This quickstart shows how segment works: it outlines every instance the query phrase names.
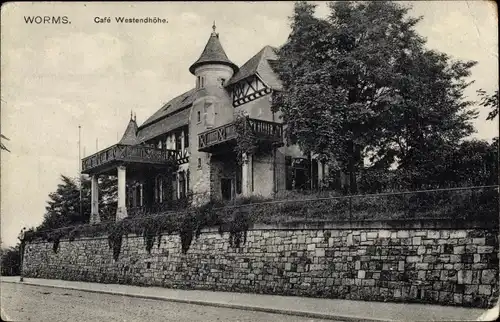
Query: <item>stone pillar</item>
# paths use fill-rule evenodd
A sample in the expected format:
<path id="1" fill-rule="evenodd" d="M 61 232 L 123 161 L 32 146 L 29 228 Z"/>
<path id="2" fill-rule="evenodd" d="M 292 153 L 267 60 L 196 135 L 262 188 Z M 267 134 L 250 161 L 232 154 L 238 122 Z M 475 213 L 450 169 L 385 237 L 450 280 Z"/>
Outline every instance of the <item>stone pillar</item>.
<path id="1" fill-rule="evenodd" d="M 92 224 L 96 224 L 100 222 L 99 207 L 99 197 L 98 180 L 98 176 L 94 174 L 91 178 L 91 210 L 90 223 Z"/>
<path id="2" fill-rule="evenodd" d="M 127 217 L 126 196 L 126 167 L 124 166 L 118 166 L 117 170 L 118 176 L 118 200 L 116 216 L 116 221 L 119 221 Z"/>
<path id="3" fill-rule="evenodd" d="M 323 164 L 322 162 L 318 160 L 318 185 L 320 189 L 320 191 L 323 187 L 323 180 L 324 176 L 323 171 Z"/>
<path id="4" fill-rule="evenodd" d="M 144 205 L 144 186 L 142 182 L 139 187 L 140 189 L 140 199 L 139 204 L 142 208 Z"/>
<path id="5" fill-rule="evenodd" d="M 252 155 L 247 155 L 245 152 L 242 157 L 243 158 L 242 171 L 242 192 L 243 196 L 247 196 L 251 195 L 252 191 L 252 179 L 253 175 L 252 170 L 252 166 L 253 160 Z"/>

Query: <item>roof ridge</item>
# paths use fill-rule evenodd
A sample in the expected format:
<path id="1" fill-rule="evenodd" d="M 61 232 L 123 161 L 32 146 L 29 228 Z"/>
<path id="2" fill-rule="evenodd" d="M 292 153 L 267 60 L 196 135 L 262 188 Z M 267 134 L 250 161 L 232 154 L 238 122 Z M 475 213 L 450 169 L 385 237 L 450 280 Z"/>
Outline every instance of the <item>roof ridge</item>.
<path id="1" fill-rule="evenodd" d="M 165 103 L 155 112 L 137 128 L 141 129 L 151 124 L 152 124 L 168 115 L 178 112 L 184 105 L 183 103 L 188 99 L 196 92 L 196 88 L 191 88 L 190 90 L 186 91 L 181 94 L 176 96 L 169 100 Z M 175 105 L 170 112 L 166 113 L 168 109 L 164 109 L 169 105 Z M 184 95 L 184 99 L 180 102 L 176 102 L 176 100 L 180 100 Z"/>

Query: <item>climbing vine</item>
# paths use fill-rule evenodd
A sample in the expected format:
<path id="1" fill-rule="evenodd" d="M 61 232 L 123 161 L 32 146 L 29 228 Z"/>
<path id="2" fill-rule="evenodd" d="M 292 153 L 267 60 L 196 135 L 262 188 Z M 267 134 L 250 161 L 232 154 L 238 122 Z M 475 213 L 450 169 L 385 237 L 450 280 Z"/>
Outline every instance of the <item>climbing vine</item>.
<path id="1" fill-rule="evenodd" d="M 113 258 L 117 261 L 120 256 L 123 238 L 131 234 L 143 237 L 146 251 L 150 253 L 156 239 L 158 247 L 160 247 L 162 234 L 170 235 L 177 232 L 180 236 L 181 242 L 181 249 L 184 254 L 188 251 L 194 238 L 198 238 L 205 227 L 219 227 L 219 233 L 229 232 L 229 244 L 236 249 L 246 242 L 246 233 L 251 224 L 250 212 L 239 207 L 226 207 L 222 201 L 212 201 L 202 206 L 189 208 L 179 213 L 167 213 L 130 218 L 126 218 L 118 222 L 108 222 L 92 225 L 83 225 L 66 227 L 49 231 L 42 231 L 28 230 L 25 235 L 25 241 L 29 242 L 36 239 L 42 239 L 53 243 L 53 251 L 57 252 L 61 238 L 67 238 L 71 241 L 80 236 L 93 237 L 107 235 L 108 244 L 113 254 Z M 253 201 L 252 197 L 239 202 L 243 203 Z"/>
<path id="2" fill-rule="evenodd" d="M 236 140 L 236 144 L 234 148 L 238 164 L 242 164 L 244 160 L 243 159 L 243 154 L 253 154 L 257 151 L 258 147 L 258 143 L 257 136 L 253 132 L 248 122 L 248 118 L 240 113 L 236 117 L 234 122 L 236 134 L 237 134 Z"/>

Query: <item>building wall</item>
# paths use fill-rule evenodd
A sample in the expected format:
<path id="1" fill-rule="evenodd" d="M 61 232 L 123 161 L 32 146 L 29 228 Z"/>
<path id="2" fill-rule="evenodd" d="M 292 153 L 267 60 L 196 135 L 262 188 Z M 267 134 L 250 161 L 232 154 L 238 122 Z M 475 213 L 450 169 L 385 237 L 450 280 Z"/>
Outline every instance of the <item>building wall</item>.
<path id="1" fill-rule="evenodd" d="M 181 253 L 180 239 L 178 235 L 162 236 L 160 246 L 155 243 L 150 254 L 146 252 L 143 239 L 134 235 L 124 238 L 119 259 L 114 261 L 106 238 L 83 238 L 72 241 L 62 240 L 56 254 L 51 243 L 27 243 L 23 270 L 26 277 L 162 286 L 167 287 L 265 293 L 273 294 L 384 301 L 424 302 L 438 304 L 486 307 L 498 293 L 498 232 L 487 228 L 473 228 L 472 225 L 452 228 L 453 223 L 436 222 L 429 225 L 419 224 L 377 222 L 361 225 L 352 224 L 312 225 L 300 225 L 284 227 L 257 226 L 248 232 L 245 243 L 238 248 L 231 247 L 227 233 L 220 235 L 215 230 L 206 230 L 194 241 L 186 254 Z"/>
<path id="2" fill-rule="evenodd" d="M 253 163 L 253 172 L 252 170 L 253 178 L 253 190 L 252 194 L 261 196 L 266 197 L 271 197 L 274 192 L 274 177 L 273 166 L 274 168 L 273 159 L 274 159 L 272 154 L 265 154 L 263 155 L 254 155 L 252 159 Z"/>
<path id="3" fill-rule="evenodd" d="M 222 199 L 221 179 L 232 179 L 232 193 L 233 197 L 235 196 L 236 172 L 236 164 L 235 160 L 228 158 L 212 156 L 210 166 L 210 195 L 215 199 Z"/>
<path id="4" fill-rule="evenodd" d="M 245 112 L 251 118 L 259 119 L 269 121 L 280 121 L 278 117 L 272 113 L 271 108 L 271 100 L 270 102 L 271 94 L 263 96 L 254 100 L 239 106 L 234 109 L 235 114 L 239 114 Z"/>

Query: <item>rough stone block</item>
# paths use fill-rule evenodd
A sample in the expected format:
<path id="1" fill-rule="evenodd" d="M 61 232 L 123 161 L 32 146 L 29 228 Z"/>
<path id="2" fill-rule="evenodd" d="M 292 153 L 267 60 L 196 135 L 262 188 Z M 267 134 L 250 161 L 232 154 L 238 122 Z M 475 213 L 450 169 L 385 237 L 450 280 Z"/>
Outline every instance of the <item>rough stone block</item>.
<path id="1" fill-rule="evenodd" d="M 415 269 L 420 270 L 425 270 L 429 269 L 429 263 L 416 263 L 415 265 Z"/>
<path id="2" fill-rule="evenodd" d="M 451 232 L 449 238 L 457 239 L 460 238 L 466 238 L 467 236 L 467 232 L 463 230 L 458 230 L 460 231 L 455 231 Z"/>
<path id="3" fill-rule="evenodd" d="M 426 253 L 426 247 L 424 246 L 419 246 L 417 249 L 417 255 L 422 255 Z"/>
<path id="4" fill-rule="evenodd" d="M 497 281 L 498 275 L 498 271 L 491 269 L 486 269 L 488 270 L 483 270 L 481 276 L 481 283 L 484 284 L 493 284 Z"/>
<path id="5" fill-rule="evenodd" d="M 477 248 L 477 252 L 480 254 L 486 253 L 490 253 L 494 251 L 494 246 L 478 246 Z"/>
<path id="6" fill-rule="evenodd" d="M 485 237 L 482 237 L 478 238 L 472 238 L 472 244 L 479 246 L 484 246 L 486 243 L 486 239 Z"/>
<path id="7" fill-rule="evenodd" d="M 415 263 L 420 262 L 422 261 L 421 256 L 407 256 L 406 258 L 406 262 L 409 263 Z"/>
<path id="8" fill-rule="evenodd" d="M 390 238 L 391 236 L 391 231 L 387 230 L 380 230 L 378 233 L 378 237 L 381 238 Z"/>
<path id="9" fill-rule="evenodd" d="M 437 230 L 429 230 L 427 234 L 427 238 L 430 239 L 439 239 L 440 237 L 440 232 Z"/>
<path id="10" fill-rule="evenodd" d="M 378 237 L 378 232 L 368 232 L 366 235 L 367 239 L 374 239 Z"/>
<path id="11" fill-rule="evenodd" d="M 316 244 L 308 244 L 307 246 L 307 250 L 310 251 L 314 251 L 316 248 Z"/>
<path id="12" fill-rule="evenodd" d="M 353 238 L 352 234 L 349 234 L 347 237 L 347 246 L 352 246 L 353 244 Z"/>
<path id="13" fill-rule="evenodd" d="M 463 299 L 463 295 L 462 294 L 454 293 L 453 298 L 454 303 L 457 304 L 462 304 Z"/>
<path id="14" fill-rule="evenodd" d="M 479 286 L 477 285 L 465 285 L 464 295 L 465 294 L 477 294 L 479 289 Z"/>
<path id="15" fill-rule="evenodd" d="M 478 293 L 484 295 L 491 295 L 491 285 L 479 285 Z"/>
<path id="16" fill-rule="evenodd" d="M 421 245 L 421 237 L 413 237 L 412 240 L 412 244 L 415 245 Z"/>
<path id="17" fill-rule="evenodd" d="M 405 230 L 401 230 L 397 232 L 397 238 L 409 238 L 409 231 Z"/>
<path id="18" fill-rule="evenodd" d="M 464 254 L 465 252 L 465 246 L 454 246 L 453 249 L 453 253 L 457 255 L 460 254 Z"/>
<path id="19" fill-rule="evenodd" d="M 321 248 L 317 248 L 315 252 L 315 256 L 318 257 L 324 257 L 325 255 L 325 249 Z"/>

